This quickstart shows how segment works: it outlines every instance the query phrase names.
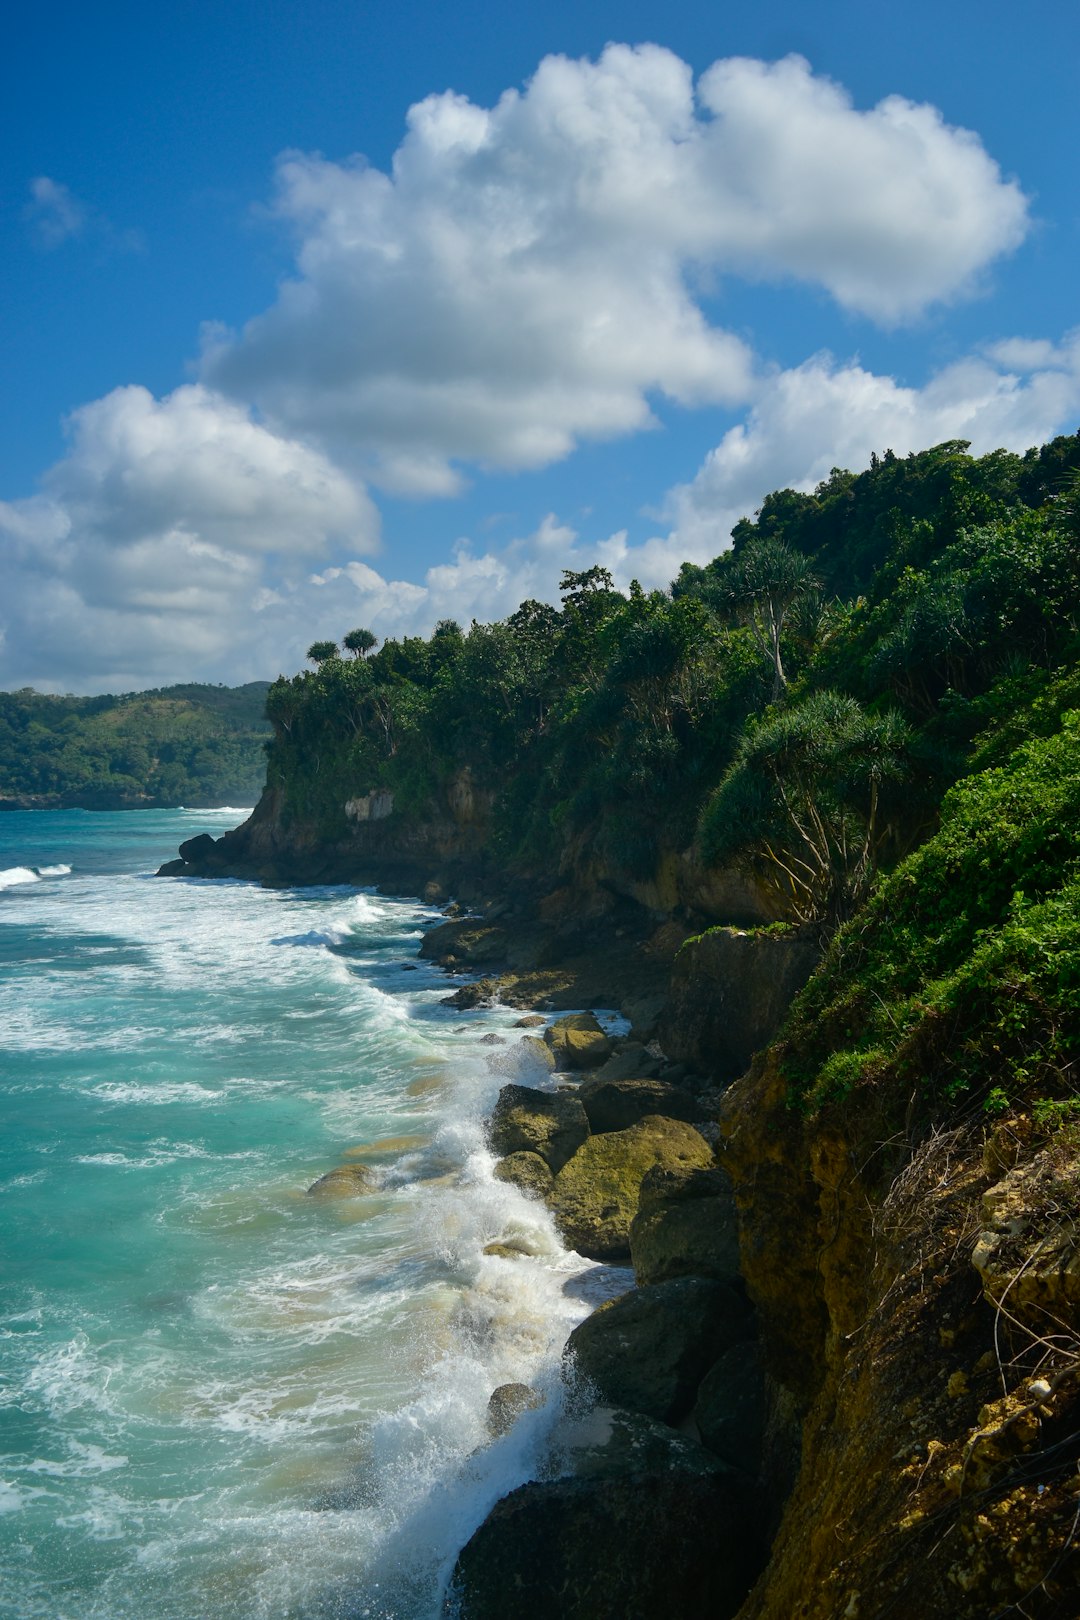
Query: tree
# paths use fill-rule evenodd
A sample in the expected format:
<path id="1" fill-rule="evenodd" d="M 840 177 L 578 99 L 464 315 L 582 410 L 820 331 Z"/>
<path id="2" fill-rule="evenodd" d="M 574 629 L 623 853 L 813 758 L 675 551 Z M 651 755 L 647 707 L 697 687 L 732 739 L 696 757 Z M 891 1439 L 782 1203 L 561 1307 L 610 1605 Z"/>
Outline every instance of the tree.
<path id="1" fill-rule="evenodd" d="M 319 666 L 339 656 L 339 649 L 336 642 L 328 640 L 315 641 L 309 648 L 306 654 L 307 658 Z"/>
<path id="2" fill-rule="evenodd" d="M 883 789 L 906 779 L 912 735 L 897 712 L 869 715 L 853 697 L 824 690 L 766 720 L 743 737 L 733 764 L 711 800 L 701 823 L 706 856 L 713 862 L 737 857 L 749 861 L 799 921 L 834 924 L 846 919 L 866 895 L 890 827 L 881 807 Z"/>
<path id="3" fill-rule="evenodd" d="M 781 639 L 785 622 L 794 607 L 821 588 L 808 557 L 792 550 L 780 540 L 766 538 L 751 540 L 718 571 L 708 595 L 710 602 L 728 613 L 750 630 L 762 656 L 773 668 L 773 700 L 782 695 L 787 683 L 781 656 Z"/>
<path id="4" fill-rule="evenodd" d="M 377 645 L 378 639 L 368 628 L 357 628 L 348 632 L 343 639 L 343 644 L 346 649 L 353 653 L 354 657 L 363 658 Z M 313 654 L 309 650 L 309 658 Z"/>

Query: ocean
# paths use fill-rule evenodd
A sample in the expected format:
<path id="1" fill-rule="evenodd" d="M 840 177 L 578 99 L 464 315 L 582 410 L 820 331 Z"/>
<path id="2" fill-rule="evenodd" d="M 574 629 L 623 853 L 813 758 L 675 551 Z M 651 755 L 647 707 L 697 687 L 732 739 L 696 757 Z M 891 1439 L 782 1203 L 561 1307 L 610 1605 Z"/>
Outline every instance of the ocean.
<path id="1" fill-rule="evenodd" d="M 440 915 L 424 903 L 343 887 L 270 891 L 242 882 L 152 878 L 183 838 L 236 825 L 245 811 L 13 812 L 0 815 L 0 1403 L 0 1616 L 19 1620 L 434 1620 L 457 1552 L 497 1498 L 533 1474 L 561 1405 L 560 1350 L 572 1326 L 631 1279 L 563 1250 L 546 1209 L 493 1178 L 482 1122 L 506 1079 L 552 1083 L 529 1063 L 514 1009 L 462 1014 L 439 1004 L 450 988 L 442 971 L 415 958 L 423 933 Z M 494 1442 L 485 1428 L 490 1392 L 515 1380 L 530 1384 L 545 1401 Z M 370 1168 L 370 1189 L 358 1197 L 322 1200 L 306 1191 L 325 1172 L 347 1162 Z M 517 1248 L 516 1260 L 482 1252 L 496 1240 Z"/>

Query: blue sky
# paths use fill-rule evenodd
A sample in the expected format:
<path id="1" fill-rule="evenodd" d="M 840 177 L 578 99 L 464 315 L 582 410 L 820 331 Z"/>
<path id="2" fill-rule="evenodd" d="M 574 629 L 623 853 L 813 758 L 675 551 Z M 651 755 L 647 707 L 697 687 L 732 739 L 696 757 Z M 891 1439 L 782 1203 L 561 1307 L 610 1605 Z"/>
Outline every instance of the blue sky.
<path id="1" fill-rule="evenodd" d="M 366 5 L 333 0 L 128 4 L 27 9 L 9 24 L 0 89 L 0 329 L 4 362 L 0 448 L 0 685 L 83 691 L 270 676 L 299 666 L 309 641 L 367 623 L 380 635 L 427 630 L 438 617 L 500 617 L 526 595 L 552 596 L 561 569 L 604 561 L 620 580 L 663 586 L 685 556 L 704 561 L 723 547 L 732 522 L 780 484 L 810 487 L 831 468 L 956 437 L 1020 449 L 1080 423 L 1075 85 L 1080 81 L 1080 26 L 1072 0 L 1003 3 L 724 4 Z"/>

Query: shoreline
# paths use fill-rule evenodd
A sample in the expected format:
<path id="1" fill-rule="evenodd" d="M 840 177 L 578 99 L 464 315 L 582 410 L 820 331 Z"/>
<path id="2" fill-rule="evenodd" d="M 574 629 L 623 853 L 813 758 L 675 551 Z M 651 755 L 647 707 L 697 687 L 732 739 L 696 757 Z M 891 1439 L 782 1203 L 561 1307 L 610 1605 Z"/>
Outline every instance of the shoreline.
<path id="1" fill-rule="evenodd" d="M 717 1156 L 719 1087 L 685 1063 L 671 1062 L 657 1040 L 676 956 L 691 930 L 614 901 L 592 919 L 573 915 L 573 896 L 531 905 L 519 894 L 480 901 L 471 913 L 452 901 L 422 941 L 417 955 L 461 982 L 442 1001 L 463 1011 L 500 1006 L 522 1011 L 539 1071 L 507 1077 L 485 1126 L 497 1178 L 511 1182 L 550 1210 L 568 1254 L 633 1270 L 627 1290 L 593 1308 L 565 1342 L 557 1375 L 563 1401 L 536 1468 L 498 1500 L 458 1551 L 445 1614 L 508 1620 L 519 1611 L 505 1608 L 506 1560 L 529 1559 L 546 1517 L 570 1512 L 571 1529 L 609 1516 L 615 1503 L 617 1540 L 636 1546 L 623 1601 L 630 1606 L 679 1560 L 687 1584 L 678 1602 L 718 1620 L 735 1614 L 765 1558 L 759 1527 L 765 1388 L 754 1318 L 740 1274 L 736 1206 Z M 489 1394 L 489 1427 L 494 1439 L 508 1432 L 538 1400 L 536 1390 L 512 1384 Z M 591 1553 L 571 1571 L 575 1584 L 611 1581 L 611 1569 Z M 531 1137 L 520 1110 L 578 1116 L 568 1138 L 545 1117 Z M 627 1031 L 613 1040 L 586 1008 L 615 1007 Z M 613 1180 L 622 1183 L 618 1219 L 600 1218 L 588 1206 L 611 1196 Z M 688 1526 L 701 1547 L 726 1539 L 726 1558 L 704 1560 L 684 1544 Z M 656 1365 L 659 1340 L 678 1343 L 678 1371 Z M 189 875 L 210 839 L 160 875 Z M 619 1373 L 628 1356 L 640 1369 L 653 1365 L 640 1388 Z M 671 1509 L 658 1526 L 653 1503 L 667 1494 Z M 513 1255 L 497 1243 L 485 1250 L 510 1264 Z M 201 876 L 232 876 L 213 860 Z M 635 1221 L 650 1257 L 635 1254 Z M 704 1406 L 698 1396 L 711 1373 L 713 1387 Z M 403 891 L 394 883 L 394 898 L 435 898 Z M 741 1412 L 743 1433 L 733 1439 L 729 1431 Z M 267 887 L 289 886 L 283 871 Z M 615 1614 L 603 1606 L 574 1613 Z"/>

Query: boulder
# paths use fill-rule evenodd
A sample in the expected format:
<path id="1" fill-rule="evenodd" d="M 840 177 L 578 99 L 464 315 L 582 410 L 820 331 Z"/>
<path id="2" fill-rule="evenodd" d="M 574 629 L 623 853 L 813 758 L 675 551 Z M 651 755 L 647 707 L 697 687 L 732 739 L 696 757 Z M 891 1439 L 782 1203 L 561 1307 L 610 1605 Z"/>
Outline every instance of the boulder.
<path id="1" fill-rule="evenodd" d="M 686 1064 L 693 1071 L 728 1083 L 745 1072 L 754 1053 L 771 1043 L 780 1030 L 794 996 L 803 987 L 822 955 L 818 944 L 788 934 L 772 935 L 719 926 L 685 942 L 675 959 L 668 1004 L 660 1022 L 660 1042 L 669 1059 Z"/>
<path id="2" fill-rule="evenodd" d="M 705 1123 L 709 1117 L 706 1111 L 690 1093 L 658 1079 L 648 1078 L 605 1080 L 599 1078 L 582 1083 L 580 1098 L 593 1133 L 625 1130 L 649 1115 L 659 1115 L 696 1124 Z"/>
<path id="3" fill-rule="evenodd" d="M 203 833 L 188 839 L 179 846 L 179 856 L 185 862 L 192 865 L 197 865 L 217 855 L 217 841 L 211 834 Z"/>
<path id="4" fill-rule="evenodd" d="M 176 858 L 162 864 L 157 870 L 155 875 L 159 877 L 187 876 L 192 875 L 192 870 L 188 863 L 182 858 Z"/>
<path id="5" fill-rule="evenodd" d="M 502 1158 L 493 1170 L 496 1179 L 515 1185 L 522 1191 L 543 1200 L 549 1198 L 554 1186 L 554 1178 L 550 1167 L 538 1154 L 527 1151 L 519 1151 Z"/>
<path id="6" fill-rule="evenodd" d="M 672 1170 L 709 1166 L 713 1152 L 698 1132 L 687 1123 L 650 1115 L 629 1129 L 590 1136 L 558 1173 L 549 1200 L 563 1240 L 579 1252 L 593 1259 L 623 1261 L 629 1257 L 629 1229 L 637 1211 L 641 1181 L 656 1165 Z"/>
<path id="7" fill-rule="evenodd" d="M 703 1444 L 723 1461 L 753 1476 L 757 1476 L 761 1468 L 766 1406 L 764 1365 L 760 1344 L 750 1341 L 735 1344 L 725 1350 L 705 1375 L 699 1387 L 692 1415 Z"/>
<path id="8" fill-rule="evenodd" d="M 754 1338 L 754 1314 L 743 1296 L 725 1284 L 710 1279 L 685 1277 L 633 1290 L 599 1308 L 572 1332 L 564 1352 L 580 1378 L 587 1380 L 604 1403 L 621 1406 L 666 1423 L 677 1423 L 691 1411 L 706 1372 L 730 1346 Z"/>
<path id="9" fill-rule="evenodd" d="M 436 961 L 445 965 L 477 967 L 504 964 L 507 958 L 508 936 L 504 929 L 476 919 L 460 919 L 438 924 L 425 934 L 419 953 L 421 958 Z"/>
<path id="10" fill-rule="evenodd" d="M 556 1020 L 545 1032 L 544 1039 L 552 1049 L 557 1069 L 582 1070 L 599 1066 L 611 1055 L 612 1045 L 611 1040 L 591 1013 L 573 1013 Z"/>
<path id="11" fill-rule="evenodd" d="M 537 1154 L 547 1163 L 553 1174 L 557 1174 L 590 1134 L 588 1120 L 581 1102 L 575 1094 L 563 1092 L 543 1092 L 527 1087 L 513 1084 L 502 1087 L 488 1126 L 488 1135 L 493 1151 L 502 1156 L 525 1152 Z"/>
<path id="12" fill-rule="evenodd" d="M 542 1397 L 528 1385 L 518 1382 L 499 1386 L 489 1398 L 486 1420 L 488 1431 L 494 1439 L 509 1432 L 522 1412 L 535 1408 L 542 1404 Z"/>
<path id="13" fill-rule="evenodd" d="M 373 1183 L 371 1173 L 365 1166 L 358 1164 L 349 1164 L 336 1167 L 322 1176 L 307 1189 L 308 1196 L 324 1199 L 336 1199 L 359 1196 L 371 1191 Z"/>
<path id="14" fill-rule="evenodd" d="M 571 1471 L 563 1477 L 524 1484 L 498 1502 L 459 1555 L 446 1611 L 466 1620 L 537 1620 L 538 1615 L 567 1620 L 667 1620 L 673 1616 L 728 1620 L 737 1612 L 762 1562 L 758 1539 L 736 1477 L 694 1441 L 634 1414 L 602 1410 L 591 1415 L 584 1441 L 569 1452 Z"/>
<path id="15" fill-rule="evenodd" d="M 640 1042 L 627 1041 L 600 1068 L 595 1077 L 597 1081 L 656 1078 L 663 1060 L 653 1055 Z"/>
<path id="16" fill-rule="evenodd" d="M 540 1038 L 528 1035 L 517 1040 L 499 1052 L 489 1054 L 487 1060 L 489 1069 L 493 1072 L 514 1080 L 526 1081 L 530 1078 L 538 1080 L 551 1073 L 555 1067 L 555 1060 L 551 1050 Z"/>
<path id="17" fill-rule="evenodd" d="M 673 1170 L 658 1167 L 647 1174 L 640 1188 L 639 1207 L 630 1229 L 630 1252 L 638 1286 L 657 1283 L 679 1276 L 697 1275 L 732 1283 L 740 1276 L 740 1245 L 734 1192 L 727 1174 L 720 1168 Z"/>

